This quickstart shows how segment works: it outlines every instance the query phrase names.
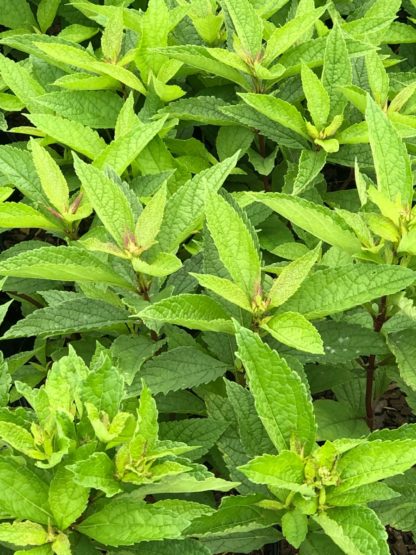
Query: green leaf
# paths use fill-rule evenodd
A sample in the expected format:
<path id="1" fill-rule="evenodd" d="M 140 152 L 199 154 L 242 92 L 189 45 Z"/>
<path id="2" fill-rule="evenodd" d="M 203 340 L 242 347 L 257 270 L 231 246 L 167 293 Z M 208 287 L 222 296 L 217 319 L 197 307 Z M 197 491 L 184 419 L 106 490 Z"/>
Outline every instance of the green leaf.
<path id="1" fill-rule="evenodd" d="M 51 517 L 48 501 L 48 485 L 34 472 L 28 468 L 19 464 L 12 460 L 1 459 L 0 464 L 0 509 L 5 513 L 19 519 L 26 519 L 43 524 L 48 524 Z"/>
<path id="2" fill-rule="evenodd" d="M 29 151 L 16 148 L 9 145 L 0 145 L 0 171 L 6 176 L 10 183 L 19 189 L 23 194 L 33 201 L 45 204 L 47 200 L 42 189 L 39 178 L 36 172 L 31 155 Z"/>
<path id="3" fill-rule="evenodd" d="M 30 107 L 32 106 L 31 102 L 39 96 L 45 93 L 45 91 L 41 84 L 36 80 L 26 67 L 18 63 L 14 62 L 11 58 L 7 58 L 0 54 L 0 72 L 3 80 L 7 86 L 26 106 Z"/>
<path id="4" fill-rule="evenodd" d="M 331 106 L 328 119 L 331 120 L 335 115 L 342 114 L 346 103 L 345 97 L 339 87 L 351 85 L 352 81 L 352 70 L 347 46 L 343 32 L 338 24 L 336 23 L 328 35 L 326 43 L 322 76 L 322 83 L 329 95 Z"/>
<path id="5" fill-rule="evenodd" d="M 12 422 L 0 421 L 0 438 L 14 449 L 21 452 L 29 457 L 40 460 L 42 460 L 47 457 L 36 448 L 32 434 L 24 428 Z"/>
<path id="6" fill-rule="evenodd" d="M 53 216 L 49 219 L 29 205 L 21 203 L 9 202 L 4 203 L 0 203 L 0 228 L 38 228 L 50 231 L 63 232 L 58 220 L 53 221 Z"/>
<path id="7" fill-rule="evenodd" d="M 369 139 L 374 161 L 374 166 L 376 171 L 378 187 L 381 192 L 394 203 L 398 198 L 402 205 L 411 206 L 413 195 L 413 180 L 409 157 L 405 145 L 392 124 L 387 117 L 369 96 L 367 97 L 366 120 L 368 124 Z"/>
<path id="8" fill-rule="evenodd" d="M 61 2 L 61 0 L 41 0 L 38 6 L 37 13 L 37 18 L 41 30 L 44 34 L 52 24 L 54 20 Z"/>
<path id="9" fill-rule="evenodd" d="M 298 168 L 298 172 L 294 181 L 292 195 L 299 195 L 309 188 L 314 179 L 317 177 L 325 165 L 327 156 L 326 152 L 323 148 L 318 150 L 302 150 L 299 160 Z"/>
<path id="10" fill-rule="evenodd" d="M 38 174 L 44 191 L 52 206 L 57 209 L 59 213 L 64 214 L 68 211 L 69 205 L 69 191 L 67 182 L 58 165 L 49 153 L 35 141 L 33 139 L 30 143 L 35 167 Z"/>
<path id="11" fill-rule="evenodd" d="M 48 532 L 39 524 L 28 521 L 16 521 L 12 523 L 0 523 L 0 541 L 19 546 L 35 546 L 42 545 L 48 542 Z"/>
<path id="12" fill-rule="evenodd" d="M 328 93 L 321 81 L 317 76 L 307 65 L 303 64 L 301 72 L 302 86 L 307 102 L 308 109 L 311 115 L 314 125 L 320 130 L 326 126 L 330 111 L 330 98 Z"/>
<path id="13" fill-rule="evenodd" d="M 220 259 L 237 285 L 245 291 L 249 298 L 253 298 L 260 286 L 261 272 L 261 266 L 260 257 L 250 231 L 236 211 L 225 199 L 218 195 L 210 195 L 206 204 L 206 215 L 208 228 L 218 251 Z"/>
<path id="14" fill-rule="evenodd" d="M 117 116 L 123 105 L 122 99 L 115 92 L 109 91 L 70 90 L 66 91 L 52 92 L 36 98 L 36 103 L 58 113 L 61 116 L 70 120 L 76 121 L 94 129 L 113 129 L 116 124 Z"/>
<path id="15" fill-rule="evenodd" d="M 105 452 L 95 452 L 87 459 L 78 461 L 73 464 L 66 467 L 66 472 L 70 475 L 70 479 L 75 483 L 82 492 L 88 492 L 90 487 L 104 492 L 108 498 L 122 491 L 120 484 L 115 478 L 116 469 L 114 463 Z"/>
<path id="16" fill-rule="evenodd" d="M 121 6 L 120 8 L 113 10 L 112 17 L 107 19 L 107 21 L 101 40 L 101 46 L 104 58 L 111 63 L 116 63 L 119 57 L 122 45 L 123 37 L 124 18 L 123 17 L 123 9 Z"/>
<path id="17" fill-rule="evenodd" d="M 285 513 L 282 518 L 282 532 L 289 544 L 298 549 L 305 539 L 308 531 L 308 519 L 306 515 L 297 510 L 293 510 Z"/>
<path id="18" fill-rule="evenodd" d="M 337 471 L 340 477 L 340 485 L 337 486 L 337 493 L 345 492 L 353 488 L 374 482 L 402 473 L 413 466 L 416 461 L 416 441 L 412 440 L 382 441 L 378 440 L 359 445 L 348 451 L 342 456 L 337 465 Z"/>
<path id="19" fill-rule="evenodd" d="M 117 413 L 123 396 L 124 388 L 123 389 L 124 382 L 122 377 L 117 368 L 114 367 L 109 357 L 105 355 L 100 362 L 100 366 L 89 374 L 83 383 L 81 396 L 84 403 L 92 403 L 98 411 L 103 411 L 112 419 Z"/>
<path id="20" fill-rule="evenodd" d="M 17 0 L 12 4 L 7 0 L 0 0 L 0 24 L 11 29 L 18 29 L 24 27 L 31 29 L 36 23 L 29 3 L 25 0 Z"/>
<path id="21" fill-rule="evenodd" d="M 225 278 L 207 274 L 199 274 L 190 272 L 190 275 L 197 279 L 199 284 L 203 287 L 209 290 L 242 308 L 252 313 L 252 308 L 250 302 L 250 298 L 244 290 L 240 286 Z"/>
<path id="22" fill-rule="evenodd" d="M 139 375 L 149 387 L 154 394 L 162 393 L 166 394 L 170 391 L 176 391 L 191 388 L 215 380 L 224 375 L 228 367 L 228 365 L 210 356 L 199 349 L 189 346 L 182 346 L 169 350 L 150 360 L 144 364 Z"/>
<path id="23" fill-rule="evenodd" d="M 37 310 L 31 313 L 24 319 L 20 320 L 5 333 L 4 338 L 28 337 L 32 336 L 49 337 L 93 330 L 103 330 L 119 326 L 128 322 L 129 313 L 125 310 L 97 299 L 82 298 L 63 302 L 57 305 Z"/>
<path id="24" fill-rule="evenodd" d="M 92 165 L 84 162 L 79 158 L 75 156 L 74 161 L 75 170 L 78 176 L 92 206 L 107 230 L 115 240 L 119 247 L 126 248 L 133 234 L 134 226 L 134 219 L 132 209 L 126 195 L 120 186 L 101 171 Z"/>
<path id="25" fill-rule="evenodd" d="M 297 133 L 305 138 L 309 138 L 306 128 L 305 122 L 301 114 L 295 106 L 284 100 L 264 94 L 246 93 L 240 93 L 239 96 L 250 106 L 273 121 Z"/>
<path id="26" fill-rule="evenodd" d="M 352 506 L 354 507 L 338 508 L 332 509 L 326 512 L 322 512 L 313 518 L 323 529 L 324 531 L 333 541 L 337 545 L 348 555 L 372 555 L 375 553 L 382 555 L 389 555 L 389 550 L 387 541 L 387 533 L 375 513 L 370 508 L 359 506 Z"/>
<path id="27" fill-rule="evenodd" d="M 315 440 L 315 425 L 312 404 L 307 391 L 297 373 L 292 370 L 280 356 L 267 345 L 263 343 L 258 335 L 241 327 L 237 332 L 238 355 L 244 365 L 249 379 L 250 387 L 254 397 L 257 411 L 273 443 L 278 450 L 284 450 L 289 448 L 292 439 L 296 439 L 303 447 L 306 455 L 312 450 Z"/>
<path id="28" fill-rule="evenodd" d="M 230 16 L 239 39 L 244 50 L 248 52 L 254 60 L 256 54 L 260 51 L 262 43 L 263 25 L 261 17 L 257 14 L 249 0 L 222 0 L 222 4 L 226 9 Z"/>
<path id="29" fill-rule="evenodd" d="M 72 473 L 60 465 L 57 469 L 51 481 L 49 489 L 49 504 L 55 521 L 60 530 L 64 530 L 76 521 L 82 514 L 87 507 L 89 496 L 89 489 L 79 485 L 74 482 Z"/>
<path id="30" fill-rule="evenodd" d="M 179 258 L 171 253 L 159 253 L 152 259 L 151 264 L 137 257 L 132 259 L 132 265 L 136 272 L 143 273 L 153 276 L 162 277 L 173 273 L 180 269 L 182 264 Z"/>
<path id="31" fill-rule="evenodd" d="M 249 193 L 249 196 L 255 200 L 264 204 L 286 218 L 294 224 L 300 227 L 323 241 L 340 248 L 351 254 L 355 254 L 361 250 L 361 244 L 341 217 L 332 210 L 324 206 L 319 205 L 302 198 L 292 196 L 280 193 Z"/>
<path id="32" fill-rule="evenodd" d="M 78 531 L 94 539 L 100 543 L 111 546 L 130 545 L 143 541 L 147 541 L 179 538 L 182 532 L 190 522 L 185 516 L 167 508 L 163 508 L 163 502 L 157 502 L 153 504 L 148 504 L 133 498 L 127 497 L 111 501 L 89 516 L 80 524 L 76 527 Z"/>
<path id="33" fill-rule="evenodd" d="M 415 281 L 414 272 L 406 268 L 397 266 L 385 265 L 353 264 L 334 268 L 329 268 L 316 272 L 304 281 L 301 287 L 289 301 L 284 305 L 284 309 L 299 312 L 309 319 L 321 318 L 327 315 L 341 312 L 383 296 L 393 294 L 405 289 Z"/>
<path id="34" fill-rule="evenodd" d="M 400 374 L 401 377 L 405 383 L 416 392 L 416 330 L 412 329 L 405 329 L 398 333 L 389 335 L 387 340 L 390 348 L 396 359 Z"/>
<path id="35" fill-rule="evenodd" d="M 326 6 L 299 15 L 290 20 L 283 25 L 273 30 L 267 42 L 263 62 L 266 66 L 271 63 L 274 59 L 282 54 L 302 38 L 321 16 L 326 9 Z"/>
<path id="36" fill-rule="evenodd" d="M 158 241 L 163 251 L 176 251 L 181 243 L 199 228 L 203 226 L 204 216 L 205 201 L 209 193 L 214 193 L 220 188 L 237 163 L 238 157 L 238 152 L 235 155 L 217 164 L 210 168 L 199 173 L 177 190 L 168 200 L 165 210 L 162 226 L 158 237 Z"/>
<path id="37" fill-rule="evenodd" d="M 298 350 L 304 351 L 317 354 L 324 354 L 323 343 L 318 331 L 305 317 L 298 313 L 294 312 L 284 312 L 274 316 L 260 326 L 270 333 L 277 340 Z"/>
<path id="38" fill-rule="evenodd" d="M 165 186 L 162 186 L 154 195 L 150 200 L 141 213 L 135 225 L 135 234 L 138 245 L 144 250 L 148 249 L 155 243 L 161 227 L 167 198 L 167 190 Z"/>
<path id="39" fill-rule="evenodd" d="M 239 71 L 213 58 L 209 53 L 209 49 L 201 46 L 194 45 L 173 46 L 165 48 L 153 49 L 156 53 L 160 53 L 168 57 L 181 61 L 186 64 L 201 70 L 224 78 L 225 79 L 236 83 L 244 89 L 248 89 L 248 82 Z M 185 102 L 191 106 L 195 103 L 188 101 L 196 99 L 186 99 L 173 104 L 183 106 Z"/>
<path id="40" fill-rule="evenodd" d="M 277 307 L 281 305 L 294 295 L 308 275 L 314 265 L 320 256 L 321 250 L 320 244 L 312 250 L 285 266 L 273 284 L 268 294 L 268 298 L 270 301 L 270 307 Z"/>
<path id="41" fill-rule="evenodd" d="M 160 132 L 164 125 L 166 116 L 152 122 L 135 126 L 132 130 L 115 139 L 98 154 L 94 159 L 94 166 L 103 169 L 108 165 L 112 167 L 120 176 L 127 168 L 138 156 L 153 138 Z"/>
<path id="42" fill-rule="evenodd" d="M 246 465 L 238 467 L 249 479 L 256 483 L 262 484 L 301 493 L 305 495 L 314 495 L 313 488 L 305 484 L 304 468 L 305 464 L 300 455 L 291 451 L 282 450 L 279 455 L 275 455 L 267 454 L 259 456 L 250 461 Z"/>
<path id="43" fill-rule="evenodd" d="M 101 75 L 105 75 L 143 94 L 147 93 L 146 92 L 144 85 L 136 75 L 127 69 L 121 66 L 100 61 L 81 47 L 76 47 L 65 44 L 50 44 L 42 42 L 35 42 L 37 48 L 44 52 L 53 60 L 91 72 Z"/>
<path id="44" fill-rule="evenodd" d="M 234 329 L 230 317 L 220 304 L 209 297 L 204 295 L 182 294 L 159 301 L 139 312 L 138 316 L 146 322 L 148 320 L 155 320 L 159 322 L 174 324 L 204 331 L 220 331 L 228 333 L 233 333 Z"/>
<path id="45" fill-rule="evenodd" d="M 358 438 L 364 435 L 368 434 L 368 427 L 363 418 L 363 414 L 357 412 L 357 409 L 353 407 L 349 404 L 328 399 L 319 399 L 313 403 L 318 427 L 317 440 L 328 440 L 333 441 L 341 437 Z"/>
<path id="46" fill-rule="evenodd" d="M 48 246 L 21 252 L 16 255 L 0 261 L 0 275 L 26 278 L 45 279 L 62 281 L 93 282 L 100 282 L 133 289 L 132 285 L 94 255 L 82 249 L 75 247 L 57 246 Z"/>

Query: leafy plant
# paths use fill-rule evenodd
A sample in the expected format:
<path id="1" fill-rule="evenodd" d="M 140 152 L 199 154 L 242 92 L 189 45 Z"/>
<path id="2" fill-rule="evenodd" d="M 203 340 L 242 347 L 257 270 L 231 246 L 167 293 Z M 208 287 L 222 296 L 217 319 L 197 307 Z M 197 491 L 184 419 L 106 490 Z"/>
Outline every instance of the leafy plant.
<path id="1" fill-rule="evenodd" d="M 3 353 L 0 357 L 0 552 L 39 555 L 141 554 L 196 555 L 268 553 L 268 544 L 278 544 L 283 553 L 368 555 L 389 553 L 389 543 L 402 532 L 416 533 L 414 506 L 416 447 L 415 283 L 416 231 L 413 201 L 416 124 L 416 6 L 413 0 L 322 1 L 318 0 L 108 0 L 102 1 L 0 0 L 0 125 L 4 139 L 0 147 L 0 317 Z"/>

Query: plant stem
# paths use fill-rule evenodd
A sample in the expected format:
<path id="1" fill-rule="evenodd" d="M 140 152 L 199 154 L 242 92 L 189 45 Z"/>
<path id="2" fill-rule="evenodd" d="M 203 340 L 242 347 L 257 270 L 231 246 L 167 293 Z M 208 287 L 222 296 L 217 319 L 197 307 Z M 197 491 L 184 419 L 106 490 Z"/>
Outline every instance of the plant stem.
<path id="1" fill-rule="evenodd" d="M 366 408 L 366 419 L 370 430 L 374 430 L 374 418 L 373 395 L 373 389 L 376 367 L 377 369 L 376 355 L 370 355 L 367 363 L 366 386 L 365 402 Z M 373 328 L 376 333 L 380 332 L 382 327 L 386 320 L 387 302 L 387 297 L 383 296 L 380 300 L 379 311 L 373 320 Z"/>

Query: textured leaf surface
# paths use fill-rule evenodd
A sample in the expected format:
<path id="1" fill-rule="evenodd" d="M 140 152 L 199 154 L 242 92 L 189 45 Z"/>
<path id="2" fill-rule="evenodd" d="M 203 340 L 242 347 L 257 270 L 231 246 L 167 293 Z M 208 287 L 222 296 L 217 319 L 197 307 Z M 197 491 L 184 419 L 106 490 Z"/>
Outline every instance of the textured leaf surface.
<path id="1" fill-rule="evenodd" d="M 149 387 L 153 394 L 162 393 L 166 394 L 170 391 L 175 391 L 194 387 L 212 381 L 222 376 L 226 372 L 227 368 L 226 364 L 206 354 L 200 350 L 189 346 L 185 346 L 172 349 L 158 356 L 153 358 L 144 364 L 139 375 Z"/>
<path id="2" fill-rule="evenodd" d="M 0 463 L 0 508 L 7 514 L 20 519 L 26 519 L 43 524 L 47 524 L 51 516 L 48 504 L 48 485 L 42 480 L 32 471 L 11 461 L 3 460 Z"/>
<path id="3" fill-rule="evenodd" d="M 388 118 L 368 95 L 367 99 L 366 120 L 368 124 L 369 139 L 374 161 L 374 166 L 376 171 L 378 187 L 381 192 L 394 202 L 398 197 L 404 205 L 410 206 L 413 195 L 413 180 L 409 157 L 405 145 L 394 127 Z"/>
<path id="4" fill-rule="evenodd" d="M 46 279 L 64 281 L 84 281 L 101 282 L 131 288 L 132 286 L 108 266 L 103 263 L 96 257 L 87 251 L 74 247 L 57 246 L 59 247 L 50 246 L 23 252 L 0 261 L 0 275 L 27 278 Z"/>
<path id="5" fill-rule="evenodd" d="M 328 536 L 348 555 L 372 555 L 375 553 L 382 555 L 388 555 L 389 551 L 387 543 L 387 534 L 383 526 L 374 512 L 367 507 L 353 506 L 354 507 L 336 508 L 313 517 L 323 529 Z"/>
<path id="6" fill-rule="evenodd" d="M 212 195 L 206 205 L 206 215 L 208 227 L 222 262 L 235 282 L 247 293 L 251 300 L 260 284 L 261 264 L 259 255 L 250 232 L 243 220 L 227 201 L 218 195 Z"/>
<path id="7" fill-rule="evenodd" d="M 253 394 L 257 411 L 272 441 L 278 450 L 288 449 L 292 435 L 305 447 L 305 453 L 310 452 L 315 441 L 315 425 L 312 404 L 307 392 L 297 373 L 292 370 L 280 356 L 267 345 L 263 343 L 258 335 L 241 327 L 237 333 L 238 355 L 243 363 L 249 378 L 250 388 Z"/>
<path id="8" fill-rule="evenodd" d="M 78 519 L 82 514 L 87 506 L 89 495 L 89 489 L 82 487 L 74 482 L 70 471 L 62 467 L 58 467 L 51 481 L 49 491 L 49 505 L 53 514 L 54 520 L 60 529 L 64 530 Z"/>
<path id="9" fill-rule="evenodd" d="M 67 301 L 55 306 L 52 306 L 37 310 L 29 315 L 24 319 L 19 321 L 6 332 L 4 338 L 28 337 L 37 335 L 47 337 L 85 331 L 94 330 L 107 329 L 127 322 L 129 318 L 129 313 L 124 310 L 97 299 L 90 299 L 86 298 Z"/>
<path id="10" fill-rule="evenodd" d="M 294 224 L 298 226 L 325 242 L 338 247 L 352 254 L 359 252 L 361 248 L 360 243 L 353 233 L 338 214 L 326 207 L 311 202 L 305 199 L 279 193 L 250 193 L 250 197 L 264 204 L 286 218 Z"/>
<path id="11" fill-rule="evenodd" d="M 388 338 L 388 344 L 396 359 L 399 369 L 401 378 L 403 379 L 406 384 L 414 390 L 416 390 L 416 330 L 412 329 L 408 329 L 395 334 L 390 335 Z"/>
<path id="12" fill-rule="evenodd" d="M 296 349 L 317 354 L 324 354 L 323 343 L 318 331 L 303 315 L 295 312 L 284 312 L 273 317 L 264 324 L 261 327 L 270 333 L 277 340 Z"/>
<path id="13" fill-rule="evenodd" d="M 144 320 L 155 320 L 161 322 L 179 325 L 193 329 L 198 329 L 204 331 L 221 331 L 232 333 L 234 329 L 230 318 L 226 311 L 215 301 L 209 297 L 203 295 L 184 294 L 168 298 L 146 308 L 137 315 Z"/>
<path id="14" fill-rule="evenodd" d="M 310 319 L 317 318 L 343 311 L 385 295 L 389 295 L 405 289 L 414 282 L 414 273 L 409 269 L 397 266 L 381 265 L 355 264 L 317 271 L 306 279 L 299 290 L 284 305 L 284 310 L 300 312 Z"/>

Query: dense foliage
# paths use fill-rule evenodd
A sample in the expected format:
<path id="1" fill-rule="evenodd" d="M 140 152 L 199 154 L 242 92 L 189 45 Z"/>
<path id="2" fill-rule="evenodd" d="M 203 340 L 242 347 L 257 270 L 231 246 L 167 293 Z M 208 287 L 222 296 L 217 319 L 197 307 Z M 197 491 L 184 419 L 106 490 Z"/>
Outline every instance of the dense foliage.
<path id="1" fill-rule="evenodd" d="M 103 0 L 0 0 L 0 126 L 3 140 L 0 149 L 0 277 L 3 356 L 0 361 L 0 553 L 75 555 L 201 555 L 254 552 L 271 543 L 302 555 L 388 555 L 387 527 L 416 533 L 416 423 L 394 427 L 381 409 L 393 388 L 416 415 L 416 210 L 412 208 L 416 149 L 416 0 Z"/>

